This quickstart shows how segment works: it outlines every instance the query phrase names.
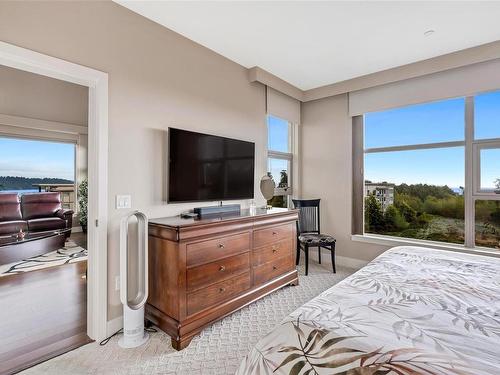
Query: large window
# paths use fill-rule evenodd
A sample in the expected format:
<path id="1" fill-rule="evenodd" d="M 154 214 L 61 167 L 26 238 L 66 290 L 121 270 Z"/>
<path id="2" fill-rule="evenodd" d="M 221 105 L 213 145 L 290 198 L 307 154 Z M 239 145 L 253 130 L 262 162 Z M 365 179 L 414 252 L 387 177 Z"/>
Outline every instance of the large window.
<path id="1" fill-rule="evenodd" d="M 26 193 L 44 191 L 56 191 L 61 192 L 61 197 L 65 208 L 75 209 L 75 144 L 71 143 L 54 142 L 35 140 L 0 137 L 0 192 L 15 192 L 21 195 Z"/>
<path id="2" fill-rule="evenodd" d="M 453 99 L 417 105 L 364 115 L 364 232 L 371 234 L 462 244 L 468 247 L 479 246 L 500 249 L 500 91 L 470 97 Z"/>
<path id="3" fill-rule="evenodd" d="M 268 134 L 268 173 L 273 178 L 276 187 L 274 197 L 267 203 L 274 207 L 288 207 L 289 203 L 289 198 L 292 194 L 291 183 L 292 162 L 293 158 L 292 147 L 292 126 L 288 121 L 272 116 L 267 116 Z"/>

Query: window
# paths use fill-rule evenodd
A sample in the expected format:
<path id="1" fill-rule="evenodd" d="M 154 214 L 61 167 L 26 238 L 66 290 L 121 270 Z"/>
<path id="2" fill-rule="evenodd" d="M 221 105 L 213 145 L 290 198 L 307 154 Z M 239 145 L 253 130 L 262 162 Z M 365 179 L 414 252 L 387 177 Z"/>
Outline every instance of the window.
<path id="1" fill-rule="evenodd" d="M 500 138 L 500 91 L 499 91 L 477 95 L 474 99 L 474 122 L 475 138 L 476 140 L 496 138 Z"/>
<path id="2" fill-rule="evenodd" d="M 268 132 L 268 172 L 272 177 L 276 185 L 274 197 L 268 201 L 268 205 L 275 207 L 288 207 L 289 203 L 289 198 L 292 193 L 291 183 L 292 173 L 292 162 L 293 158 L 292 147 L 292 129 L 291 125 L 288 121 L 272 116 L 267 116 Z"/>
<path id="3" fill-rule="evenodd" d="M 479 246 L 500 249 L 500 91 L 464 98 L 460 98 L 422 104 L 375 113 L 368 113 L 363 116 L 364 140 L 364 162 L 363 173 L 364 187 L 364 233 L 459 244 L 469 247 Z M 474 112 L 474 116 L 465 115 Z"/>
<path id="4" fill-rule="evenodd" d="M 71 143 L 53 142 L 34 140 L 0 137 L 0 192 L 15 192 L 21 195 L 29 192 L 48 191 L 60 191 L 64 208 L 75 209 L 75 191 L 74 187 L 75 175 L 75 144 Z"/>

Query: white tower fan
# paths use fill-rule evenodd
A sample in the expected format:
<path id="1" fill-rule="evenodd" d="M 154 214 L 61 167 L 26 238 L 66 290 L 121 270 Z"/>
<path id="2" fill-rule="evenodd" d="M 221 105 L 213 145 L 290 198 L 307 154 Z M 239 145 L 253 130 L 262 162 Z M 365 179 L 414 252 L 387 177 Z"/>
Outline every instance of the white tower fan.
<path id="1" fill-rule="evenodd" d="M 118 343 L 121 348 L 134 348 L 140 346 L 148 341 L 149 335 L 144 329 L 144 308 L 148 295 L 148 219 L 146 214 L 136 211 L 124 217 L 121 221 L 120 230 L 120 299 L 123 305 L 123 334 Z M 134 216 L 137 218 L 137 223 L 138 227 L 137 234 L 137 270 L 136 275 L 132 275 L 136 278 L 137 292 L 130 296 L 129 291 L 129 276 L 129 255 L 128 242 L 129 232 L 128 228 L 130 218 Z"/>

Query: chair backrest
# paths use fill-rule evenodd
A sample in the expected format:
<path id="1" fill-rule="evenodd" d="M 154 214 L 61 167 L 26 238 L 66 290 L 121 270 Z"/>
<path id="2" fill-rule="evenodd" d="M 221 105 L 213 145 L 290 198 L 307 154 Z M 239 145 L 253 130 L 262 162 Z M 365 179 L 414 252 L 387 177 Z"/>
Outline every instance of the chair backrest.
<path id="1" fill-rule="evenodd" d="M 47 192 L 45 193 L 40 193 L 26 194 L 22 195 L 21 199 L 22 215 L 24 220 L 56 216 L 54 215 L 58 210 L 62 208 L 60 193 L 58 192 Z"/>
<path id="2" fill-rule="evenodd" d="M 297 224 L 297 228 L 298 234 L 305 233 L 320 233 L 320 199 L 304 200 L 292 199 L 295 208 L 299 209 L 299 220 Z"/>
<path id="3" fill-rule="evenodd" d="M 0 221 L 5 221 L 22 220 L 19 197 L 17 193 L 0 193 Z"/>

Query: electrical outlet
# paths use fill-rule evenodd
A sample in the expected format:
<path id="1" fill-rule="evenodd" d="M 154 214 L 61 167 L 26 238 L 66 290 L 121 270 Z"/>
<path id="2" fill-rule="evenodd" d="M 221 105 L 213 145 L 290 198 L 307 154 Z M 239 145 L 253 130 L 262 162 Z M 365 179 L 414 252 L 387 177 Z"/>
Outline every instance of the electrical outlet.
<path id="1" fill-rule="evenodd" d="M 116 291 L 120 290 L 120 276 L 116 276 L 115 279 L 115 289 Z"/>

